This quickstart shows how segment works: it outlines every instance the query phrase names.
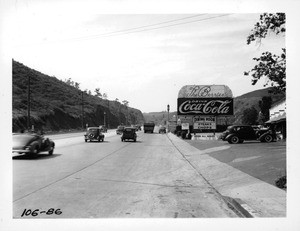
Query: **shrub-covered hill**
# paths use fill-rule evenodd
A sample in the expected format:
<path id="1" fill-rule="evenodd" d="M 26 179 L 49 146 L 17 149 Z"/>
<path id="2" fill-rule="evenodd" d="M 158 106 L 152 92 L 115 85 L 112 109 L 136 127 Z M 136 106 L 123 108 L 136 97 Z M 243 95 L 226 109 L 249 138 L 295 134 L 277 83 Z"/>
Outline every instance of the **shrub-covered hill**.
<path id="1" fill-rule="evenodd" d="M 272 98 L 272 102 L 273 104 L 285 97 L 283 94 L 276 94 L 270 93 L 271 88 L 263 88 L 265 89 L 256 90 L 242 95 L 234 98 L 234 119 L 231 124 L 241 124 L 242 118 L 243 113 L 245 109 L 250 108 L 253 106 L 259 113 L 260 110 L 259 105 L 259 101 L 262 100 L 262 97 L 270 97 Z"/>
<path id="2" fill-rule="evenodd" d="M 105 119 L 107 124 L 110 128 L 114 128 L 121 124 L 132 124 L 143 123 L 144 119 L 140 110 L 128 107 L 117 101 L 106 100 L 89 94 L 54 77 L 49 76 L 32 69 L 18 62 L 13 60 L 12 77 L 13 97 L 12 101 L 13 113 L 13 131 L 17 131 L 23 129 L 27 129 L 28 88 L 28 80 L 30 76 L 30 121 L 35 129 L 42 129 L 46 131 L 55 131 L 69 129 L 78 129 L 82 128 L 82 101 L 83 103 L 83 124 L 90 126 L 98 126 L 104 123 L 104 113 L 106 113 Z"/>

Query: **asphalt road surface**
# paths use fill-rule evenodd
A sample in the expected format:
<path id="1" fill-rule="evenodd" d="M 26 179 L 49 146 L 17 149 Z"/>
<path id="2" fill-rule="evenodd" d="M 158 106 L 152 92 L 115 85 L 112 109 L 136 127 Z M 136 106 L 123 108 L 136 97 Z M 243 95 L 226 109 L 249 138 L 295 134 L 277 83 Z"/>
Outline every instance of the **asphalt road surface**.
<path id="1" fill-rule="evenodd" d="M 226 142 L 219 140 L 209 140 L 211 141 L 203 140 L 188 140 L 187 142 L 195 147 L 200 150 L 204 150 L 207 154 L 216 159 L 261 180 L 270 184 L 275 185 L 275 181 L 282 176 L 286 176 L 286 141 L 281 141 L 268 143 L 264 143 L 257 141 L 246 141 L 241 144 L 230 144 Z"/>
<path id="2" fill-rule="evenodd" d="M 106 136 L 104 142 L 84 142 L 83 134 L 62 135 L 52 136 L 56 144 L 54 155 L 41 154 L 35 158 L 24 156 L 13 156 L 13 218 L 20 218 L 148 218 L 165 218 L 236 217 L 235 213 L 230 209 L 221 197 L 182 156 L 170 141 L 166 134 L 145 134 L 139 131 L 137 142 L 121 142 L 120 136 L 115 134 L 115 131 L 110 131 Z"/>

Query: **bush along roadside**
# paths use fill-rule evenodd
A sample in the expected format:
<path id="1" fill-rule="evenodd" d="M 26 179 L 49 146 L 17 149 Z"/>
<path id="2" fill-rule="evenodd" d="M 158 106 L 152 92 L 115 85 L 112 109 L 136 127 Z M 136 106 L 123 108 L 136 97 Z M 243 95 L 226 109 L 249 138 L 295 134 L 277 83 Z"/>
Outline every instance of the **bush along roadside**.
<path id="1" fill-rule="evenodd" d="M 282 189 L 286 189 L 287 187 L 287 183 L 286 185 L 287 181 L 286 176 L 283 176 L 281 177 L 275 181 L 276 186 Z"/>

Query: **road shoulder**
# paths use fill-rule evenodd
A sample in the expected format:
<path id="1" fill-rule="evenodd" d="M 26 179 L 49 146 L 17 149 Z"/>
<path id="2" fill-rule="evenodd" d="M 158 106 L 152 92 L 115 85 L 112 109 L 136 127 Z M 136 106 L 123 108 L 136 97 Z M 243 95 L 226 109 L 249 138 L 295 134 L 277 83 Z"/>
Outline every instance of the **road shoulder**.
<path id="1" fill-rule="evenodd" d="M 276 187 L 264 182 L 230 166 L 215 159 L 204 152 L 194 147 L 169 132 L 168 136 L 174 145 L 199 173 L 204 177 L 206 181 L 222 195 L 226 201 L 241 212 L 246 217 L 286 217 L 286 192 Z"/>

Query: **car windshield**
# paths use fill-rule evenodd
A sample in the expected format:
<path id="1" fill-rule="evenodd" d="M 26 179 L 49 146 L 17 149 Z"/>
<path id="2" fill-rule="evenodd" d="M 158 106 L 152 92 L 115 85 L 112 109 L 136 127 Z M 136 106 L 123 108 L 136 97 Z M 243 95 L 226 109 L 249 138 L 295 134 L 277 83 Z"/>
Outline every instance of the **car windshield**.
<path id="1" fill-rule="evenodd" d="M 88 131 L 91 132 L 97 132 L 99 130 L 96 128 L 89 128 Z"/>
<path id="2" fill-rule="evenodd" d="M 123 130 L 124 128 L 124 126 L 118 126 L 119 131 L 120 130 Z"/>
<path id="3" fill-rule="evenodd" d="M 128 132 L 133 132 L 134 130 L 134 128 L 125 128 L 125 130 L 123 131 Z"/>
<path id="4" fill-rule="evenodd" d="M 13 135 L 13 141 L 22 142 L 27 142 L 35 137 L 33 136 L 35 135 L 25 134 L 15 134 L 17 135 Z"/>

